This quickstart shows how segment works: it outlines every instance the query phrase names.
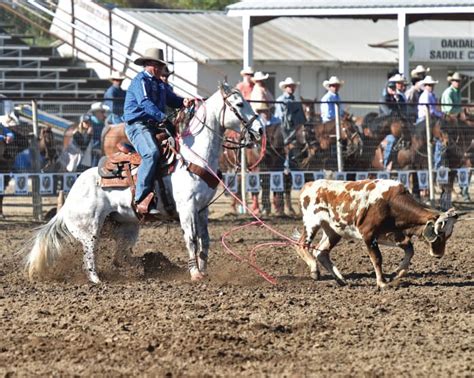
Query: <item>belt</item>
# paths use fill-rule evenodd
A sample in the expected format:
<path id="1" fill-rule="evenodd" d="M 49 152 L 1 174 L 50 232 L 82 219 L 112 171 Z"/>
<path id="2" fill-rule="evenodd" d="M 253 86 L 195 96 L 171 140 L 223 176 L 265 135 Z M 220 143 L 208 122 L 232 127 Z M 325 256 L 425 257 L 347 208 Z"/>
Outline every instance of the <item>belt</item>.
<path id="1" fill-rule="evenodd" d="M 146 120 L 134 119 L 136 120 L 129 121 L 128 120 L 127 125 L 131 125 L 137 122 L 139 122 L 150 127 L 160 127 L 162 123 L 155 120 L 150 119 Z"/>

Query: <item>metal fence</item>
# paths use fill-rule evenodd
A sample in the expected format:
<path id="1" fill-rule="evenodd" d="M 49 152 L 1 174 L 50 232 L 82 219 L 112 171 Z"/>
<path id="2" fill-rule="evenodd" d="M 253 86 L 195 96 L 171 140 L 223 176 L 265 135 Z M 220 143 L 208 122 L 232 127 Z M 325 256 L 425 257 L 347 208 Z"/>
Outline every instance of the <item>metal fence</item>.
<path id="1" fill-rule="evenodd" d="M 268 140 L 265 159 L 251 171 L 236 158 L 231 166 L 223 162 L 224 183 L 235 193 L 239 193 L 253 211 L 276 214 L 291 213 L 295 210 L 298 191 L 305 182 L 323 178 L 339 180 L 359 180 L 367 178 L 388 178 L 400 181 L 422 199 L 437 205 L 441 189 L 450 179 L 455 181 L 455 191 L 468 202 L 470 193 L 471 163 L 470 147 L 474 122 L 470 104 L 463 105 L 468 111 L 465 118 L 434 119 L 428 109 L 426 118 L 421 122 L 410 120 L 404 113 L 394 112 L 389 116 L 380 116 L 379 109 L 382 103 L 357 102 L 335 103 L 336 116 L 331 124 L 322 122 L 318 113 L 319 102 L 304 102 L 303 105 L 307 123 L 299 125 L 293 141 L 289 144 L 275 145 L 278 141 L 272 128 L 279 129 L 283 127 L 277 121 L 267 127 Z M 79 173 L 75 172 L 55 172 L 45 170 L 43 157 L 39 145 L 41 129 L 51 128 L 55 136 L 55 147 L 59 156 L 64 146 L 65 131 L 77 124 L 80 115 L 86 113 L 97 99 L 69 99 L 45 98 L 40 100 L 13 99 L 20 124 L 15 128 L 24 139 L 24 144 L 18 149 L 17 164 L 0 171 L 0 196 L 5 196 L 4 206 L 26 206 L 29 202 L 17 200 L 31 198 L 34 218 L 41 219 L 44 206 L 55 206 L 51 198 L 69 190 Z M 463 155 L 458 165 L 451 161 L 438 161 L 439 149 L 460 149 L 455 153 Z M 355 106 L 367 109 L 365 117 L 353 117 L 339 111 L 341 105 L 348 111 Z M 245 150 L 245 163 L 252 165 L 248 154 L 258 156 L 261 152 L 260 147 Z M 456 131 L 444 145 L 441 138 L 449 127 Z M 26 151 L 30 157 L 28 165 L 24 165 L 18 156 Z M 391 154 L 387 154 L 387 135 L 393 135 Z M 218 200 L 222 203 L 231 200 L 224 196 Z M 237 202 L 234 209 L 239 212 L 239 206 Z M 241 206 L 240 211 L 246 212 Z"/>

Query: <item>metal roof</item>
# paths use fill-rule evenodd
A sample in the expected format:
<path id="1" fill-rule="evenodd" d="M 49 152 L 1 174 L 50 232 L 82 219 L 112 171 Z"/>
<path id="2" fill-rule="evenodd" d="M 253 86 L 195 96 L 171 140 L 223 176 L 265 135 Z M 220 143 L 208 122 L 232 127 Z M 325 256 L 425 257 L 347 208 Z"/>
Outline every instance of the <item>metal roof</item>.
<path id="1" fill-rule="evenodd" d="M 305 17 L 281 17 L 254 27 L 254 61 L 303 62 L 327 62 L 394 63 L 397 58 L 397 50 L 374 48 L 367 46 L 371 44 L 379 44 L 385 41 L 397 39 L 397 23 L 393 20 L 380 20 L 376 22 L 363 19 L 336 19 Z M 240 18 L 227 17 L 223 12 L 193 12 L 153 10 L 121 9 L 129 20 L 166 40 L 172 46 L 178 46 L 197 60 L 206 61 L 242 61 L 242 26 Z M 474 22 L 430 21 L 415 22 L 410 27 L 410 36 L 457 36 L 471 38 L 474 33 Z"/>
<path id="2" fill-rule="evenodd" d="M 244 15 L 259 16 L 269 15 L 273 16 L 312 15 L 360 15 L 395 14 L 401 11 L 408 13 L 439 13 L 450 12 L 473 13 L 474 0 L 395 0 L 391 1 L 385 0 L 339 0 L 335 1 L 321 0 L 246 0 L 227 6 L 226 11 L 229 16 L 240 16 Z"/>

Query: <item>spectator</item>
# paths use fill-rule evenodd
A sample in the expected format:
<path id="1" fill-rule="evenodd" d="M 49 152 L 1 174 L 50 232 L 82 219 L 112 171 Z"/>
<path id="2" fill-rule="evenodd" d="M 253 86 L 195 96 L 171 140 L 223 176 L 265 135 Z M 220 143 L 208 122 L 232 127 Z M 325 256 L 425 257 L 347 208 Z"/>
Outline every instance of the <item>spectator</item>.
<path id="1" fill-rule="evenodd" d="M 398 74 L 399 76 L 400 72 L 398 71 L 399 70 L 395 68 L 387 72 L 387 77 L 386 75 L 387 81 L 387 82 L 382 90 L 382 98 L 384 98 L 387 92 L 387 86 L 389 79 Z"/>
<path id="2" fill-rule="evenodd" d="M 104 105 L 110 109 L 110 113 L 106 120 L 107 124 L 118 124 L 123 122 L 123 110 L 126 93 L 126 91 L 121 88 L 121 84 L 126 77 L 120 73 L 115 72 L 111 75 L 110 80 L 112 81 L 112 85 L 107 89 L 104 95 Z"/>
<path id="3" fill-rule="evenodd" d="M 284 139 L 284 144 L 287 145 L 295 141 L 296 135 L 296 130 L 298 126 L 303 125 L 306 121 L 303 109 L 300 102 L 296 102 L 294 94 L 297 86 L 301 83 L 294 81 L 291 77 L 287 77 L 285 80 L 280 82 L 279 87 L 284 93 L 278 97 L 275 106 L 275 117 L 278 118 L 281 125 Z"/>
<path id="4" fill-rule="evenodd" d="M 321 102 L 325 102 L 320 104 L 321 111 L 321 115 L 323 123 L 326 123 L 334 120 L 336 116 L 335 106 L 335 102 L 340 102 L 339 90 L 345 82 L 340 80 L 337 76 L 333 76 L 328 80 L 323 81 L 323 87 L 326 88 L 327 92 L 321 99 Z M 342 116 L 344 113 L 343 107 L 340 103 L 339 108 L 339 114 Z"/>
<path id="5" fill-rule="evenodd" d="M 445 115 L 450 116 L 456 117 L 460 115 L 462 109 L 461 106 L 461 100 L 460 87 L 462 79 L 461 75 L 457 71 L 453 75 L 448 78 L 450 85 L 443 93 L 441 99 L 441 110 Z"/>
<path id="6" fill-rule="evenodd" d="M 92 166 L 96 166 L 102 154 L 101 145 L 101 136 L 105 125 L 105 121 L 107 117 L 107 113 L 110 109 L 108 106 L 101 102 L 96 102 L 91 105 L 91 107 L 89 111 L 90 115 L 90 120 L 92 124 Z"/>
<path id="7" fill-rule="evenodd" d="M 427 113 L 427 109 L 426 104 L 429 104 L 429 111 L 430 115 L 433 115 L 437 117 L 441 117 L 442 113 L 436 109 L 437 100 L 435 95 L 433 91 L 434 91 L 434 87 L 438 82 L 433 79 L 432 76 L 428 75 L 421 82 L 424 87 L 424 90 L 419 99 L 418 112 L 418 117 L 417 122 L 420 122 L 426 119 Z"/>
<path id="8" fill-rule="evenodd" d="M 82 171 L 87 169 L 92 166 L 93 153 L 92 149 L 93 143 L 93 134 L 94 132 L 91 114 L 85 114 L 81 116 L 78 126 L 74 131 L 70 143 L 63 151 L 58 160 L 63 170 L 70 172 Z"/>
<path id="9" fill-rule="evenodd" d="M 382 101 L 386 103 L 380 106 L 380 113 L 383 115 L 388 115 L 401 117 L 405 118 L 407 117 L 406 100 L 404 95 L 401 90 L 405 86 L 401 84 L 406 82 L 403 76 L 398 74 L 389 79 L 387 84 L 386 93 Z"/>
<path id="10" fill-rule="evenodd" d="M 9 144 L 13 142 L 14 140 L 15 135 L 14 134 L 11 130 L 0 123 L 0 142 L 4 142 L 5 144 Z"/>
<path id="11" fill-rule="evenodd" d="M 387 135 L 381 143 L 381 147 L 383 151 L 383 162 L 384 168 L 388 171 L 392 171 L 393 163 L 397 161 L 397 155 L 398 150 L 394 147 L 397 143 L 402 135 L 402 129 L 403 125 L 401 120 L 397 120 L 391 123 L 390 130 L 391 134 Z"/>
<path id="12" fill-rule="evenodd" d="M 255 112 L 256 111 L 262 109 L 266 109 L 269 102 L 273 102 L 274 98 L 266 86 L 266 81 L 270 75 L 259 71 L 254 74 L 252 79 L 254 86 L 251 93 L 250 98 L 251 101 L 262 101 L 260 102 L 252 102 L 251 105 Z M 271 108 L 274 105 L 270 105 Z"/>
<path id="13" fill-rule="evenodd" d="M 254 83 L 252 80 L 254 73 L 253 69 L 250 67 L 248 67 L 242 70 L 241 70 L 240 74 L 242 77 L 242 81 L 237 84 L 236 87 L 242 94 L 245 100 L 250 100 L 251 95 L 253 87 L 254 87 Z"/>
<path id="14" fill-rule="evenodd" d="M 417 65 L 411 72 L 411 77 L 414 78 L 419 78 L 422 80 L 424 79 L 427 74 L 430 70 L 430 67 L 426 68 L 422 65 Z"/>

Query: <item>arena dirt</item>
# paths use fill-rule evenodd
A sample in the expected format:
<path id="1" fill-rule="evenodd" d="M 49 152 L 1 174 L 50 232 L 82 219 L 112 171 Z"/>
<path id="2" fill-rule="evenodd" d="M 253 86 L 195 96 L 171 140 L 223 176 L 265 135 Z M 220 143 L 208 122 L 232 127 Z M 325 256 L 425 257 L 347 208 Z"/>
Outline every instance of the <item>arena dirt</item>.
<path id="1" fill-rule="evenodd" d="M 473 262 L 472 223 L 458 223 L 446 255 L 441 261 L 430 257 L 424 244 L 417 241 L 411 272 L 399 288 L 382 291 L 376 291 L 374 272 L 364 247 L 358 242 L 344 242 L 334 250 L 333 259 L 351 284 L 341 289 L 324 271 L 322 281 L 312 282 L 305 266 L 290 249 L 280 247 L 261 251 L 257 256 L 258 265 L 279 279 L 276 286 L 269 285 L 251 269 L 226 253 L 220 242 L 221 234 L 246 220 L 229 216 L 221 220 L 212 220 L 210 227 L 213 240 L 208 281 L 196 284 L 189 282 L 186 267 L 187 258 L 179 227 L 175 225 L 143 226 L 134 254 L 134 264 L 115 267 L 112 263 L 113 252 L 111 239 L 104 239 L 99 254 L 99 274 L 105 283 L 95 286 L 88 284 L 81 270 L 81 251 L 73 247 L 46 281 L 30 283 L 24 278 L 22 256 L 16 254 L 37 224 L 12 219 L 0 222 L 0 374 L 4 376 L 57 375 L 90 375 L 227 376 L 270 375 L 301 376 L 306 375 L 407 376 L 473 376 Z M 274 237 L 265 230 L 254 227 L 230 238 L 231 246 L 244 255 L 255 243 L 272 241 Z M 382 246 L 385 271 L 393 271 L 401 258 L 402 252 Z M 281 217 L 270 221 L 278 229 L 289 235 L 300 220 Z"/>

